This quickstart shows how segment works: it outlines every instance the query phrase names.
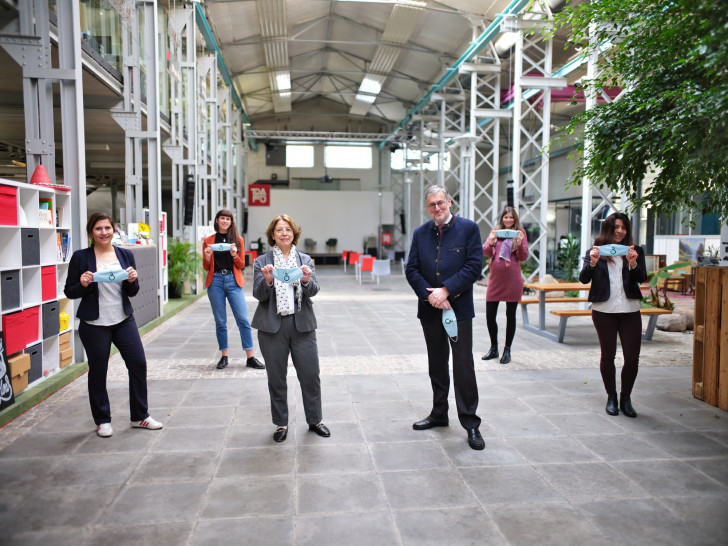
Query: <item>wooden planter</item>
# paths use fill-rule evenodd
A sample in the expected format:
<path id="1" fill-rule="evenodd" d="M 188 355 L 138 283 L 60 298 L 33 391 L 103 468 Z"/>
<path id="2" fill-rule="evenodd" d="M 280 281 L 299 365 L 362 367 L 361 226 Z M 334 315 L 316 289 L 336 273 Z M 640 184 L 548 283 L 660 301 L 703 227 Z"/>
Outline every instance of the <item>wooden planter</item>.
<path id="1" fill-rule="evenodd" d="M 696 398 L 728 411 L 728 267 L 695 267 L 695 318 L 693 364 L 693 394 Z"/>

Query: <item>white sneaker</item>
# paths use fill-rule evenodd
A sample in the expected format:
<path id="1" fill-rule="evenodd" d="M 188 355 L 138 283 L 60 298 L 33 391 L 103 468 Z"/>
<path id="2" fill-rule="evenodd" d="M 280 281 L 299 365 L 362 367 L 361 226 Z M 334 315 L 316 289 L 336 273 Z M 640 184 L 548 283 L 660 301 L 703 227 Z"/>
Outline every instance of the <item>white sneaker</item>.
<path id="1" fill-rule="evenodd" d="M 111 437 L 113 433 L 112 427 L 110 423 L 104 423 L 97 426 L 97 435 L 100 437 Z"/>
<path id="2" fill-rule="evenodd" d="M 150 416 L 149 416 L 141 421 L 131 421 L 130 423 L 131 427 L 136 428 L 143 428 L 153 430 L 164 428 L 162 424 L 154 419 Z"/>

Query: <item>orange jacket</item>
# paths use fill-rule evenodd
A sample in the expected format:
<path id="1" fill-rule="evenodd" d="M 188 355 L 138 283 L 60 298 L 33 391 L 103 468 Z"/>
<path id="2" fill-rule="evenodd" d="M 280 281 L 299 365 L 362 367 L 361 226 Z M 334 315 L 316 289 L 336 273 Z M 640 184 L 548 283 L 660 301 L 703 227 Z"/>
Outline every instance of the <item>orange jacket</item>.
<path id="1" fill-rule="evenodd" d="M 238 241 L 237 246 L 238 252 L 236 256 L 233 260 L 233 271 L 236 282 L 241 289 L 244 284 L 243 270 L 245 266 L 245 261 L 244 242 L 242 237 L 238 236 Z M 207 272 L 205 283 L 206 288 L 210 287 L 214 274 L 214 251 L 208 262 L 204 257 L 204 250 L 210 245 L 215 243 L 216 234 L 213 234 L 203 240 L 203 267 Z"/>

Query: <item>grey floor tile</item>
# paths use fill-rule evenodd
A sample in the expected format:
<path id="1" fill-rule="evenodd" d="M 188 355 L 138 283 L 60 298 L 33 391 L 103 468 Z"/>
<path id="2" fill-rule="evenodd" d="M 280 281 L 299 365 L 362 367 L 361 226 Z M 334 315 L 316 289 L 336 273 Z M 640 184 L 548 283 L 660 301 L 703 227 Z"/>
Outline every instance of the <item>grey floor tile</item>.
<path id="1" fill-rule="evenodd" d="M 192 450 L 194 451 L 207 449 L 217 451 L 221 450 L 229 428 L 222 426 L 210 426 L 208 427 L 181 427 L 162 430 L 157 441 L 152 449 L 155 451 L 183 451 Z"/>
<path id="2" fill-rule="evenodd" d="M 537 465 L 536 469 L 544 477 L 571 502 L 595 500 L 606 498 L 622 499 L 626 498 L 647 497 L 648 493 L 642 488 L 631 481 L 606 463 L 599 462 L 597 463 L 578 463 Z"/>
<path id="3" fill-rule="evenodd" d="M 695 496 L 715 494 L 726 494 L 726 488 L 682 462 L 674 460 L 663 460 L 661 461 L 645 461 L 612 463 L 614 467 L 644 488 L 654 496 Z"/>
<path id="4" fill-rule="evenodd" d="M 599 529 L 603 535 L 610 537 L 611 543 L 634 544 L 645 544 L 667 546 L 678 546 L 704 544 L 711 544 L 711 542 L 701 542 L 698 538 L 698 529 L 690 522 L 668 510 L 662 503 L 654 499 L 626 499 L 618 504 L 611 499 L 602 501 L 579 503 L 577 506 Z"/>
<path id="5" fill-rule="evenodd" d="M 117 423 L 112 421 L 113 433 L 113 437 L 105 438 L 98 437 L 94 431 L 87 434 L 87 438 L 79 447 L 75 454 L 102 454 L 136 452 L 147 452 L 154 443 L 158 440 L 164 429 L 159 430 L 134 429 L 129 426 L 128 421 L 121 421 Z"/>
<path id="6" fill-rule="evenodd" d="M 297 505 L 296 514 L 347 512 L 355 512 L 379 510 L 388 510 L 382 487 L 376 474 L 371 472 L 357 474 L 301 475 L 297 477 Z"/>
<path id="7" fill-rule="evenodd" d="M 322 406 L 322 419 L 324 423 L 343 422 L 358 421 L 355 410 L 355 406 L 353 403 L 345 402 L 343 403 L 328 403 Z M 296 419 L 302 423 L 306 423 L 305 414 L 302 406 L 297 405 L 295 411 Z"/>
<path id="8" fill-rule="evenodd" d="M 255 476 L 243 479 L 214 479 L 207 492 L 207 498 L 200 517 L 206 519 L 232 518 L 258 516 L 293 516 L 294 482 L 292 476 L 282 476 L 260 477 Z"/>
<path id="9" fill-rule="evenodd" d="M 232 391 L 224 390 L 222 391 L 214 391 L 204 394 L 197 391 L 192 391 L 187 393 L 181 403 L 182 407 L 203 407 L 226 406 L 236 406 L 242 404 L 242 395 L 240 391 Z"/>
<path id="10" fill-rule="evenodd" d="M 497 466 L 522 465 L 527 462 L 520 453 L 506 440 L 495 438 L 486 438 L 486 446 L 484 450 L 478 451 L 471 449 L 465 438 L 458 440 L 448 440 L 440 441 L 440 445 L 452 463 L 457 467 Z"/>
<path id="11" fill-rule="evenodd" d="M 632 394 L 632 402 L 639 415 L 641 405 L 655 413 L 672 410 L 687 410 L 704 409 L 706 406 L 691 395 L 689 391 L 684 394 L 659 392 L 651 394 L 641 394 L 639 391 L 639 384 Z"/>
<path id="12" fill-rule="evenodd" d="M 361 387 L 354 385 L 347 387 L 351 397 L 354 402 L 372 402 L 395 401 L 401 401 L 405 400 L 405 396 L 395 383 L 390 383 L 385 386 L 365 387 Z"/>
<path id="13" fill-rule="evenodd" d="M 637 433 L 683 431 L 687 430 L 685 426 L 678 422 L 668 417 L 660 412 L 654 412 L 647 408 L 642 409 L 635 404 L 635 409 L 639 417 L 632 419 L 626 418 L 620 413 L 618 417 L 613 417 L 614 422 L 620 426 L 624 432 Z"/>
<path id="14" fill-rule="evenodd" d="M 433 440 L 425 439 L 421 441 L 401 443 L 378 443 L 370 445 L 370 449 L 375 467 L 379 472 L 401 470 L 413 470 L 431 468 L 444 469 L 448 470 L 452 468 L 441 447 Z"/>
<path id="15" fill-rule="evenodd" d="M 505 414 L 530 414 L 534 413 L 531 407 L 512 395 L 506 396 L 481 396 L 479 400 L 478 409 L 478 413 L 487 419 L 490 415 Z"/>
<path id="16" fill-rule="evenodd" d="M 364 440 L 361 429 L 358 421 L 346 422 L 338 422 L 334 421 L 327 425 L 331 432 L 331 436 L 325 439 L 327 444 L 363 444 Z M 295 442 L 300 445 L 319 445 L 324 440 L 314 432 L 309 430 L 308 425 L 303 421 L 304 426 L 298 424 L 297 429 L 298 434 L 296 435 Z"/>
<path id="17" fill-rule="evenodd" d="M 372 420 L 359 421 L 364 438 L 368 444 L 383 442 L 398 442 L 419 441 L 426 437 L 430 437 L 432 431 L 417 431 L 412 428 L 413 421 L 409 419 L 395 419 L 389 420 L 385 419 L 377 420 Z"/>
<path id="18" fill-rule="evenodd" d="M 102 524 L 120 524 L 133 525 L 138 522 L 153 523 L 195 521 L 201 508 L 209 482 L 135 484 L 124 486 L 106 511 L 102 520 Z"/>
<path id="19" fill-rule="evenodd" d="M 200 521 L 194 531 L 190 544 L 194 546 L 259 546 L 263 545 L 270 546 L 289 546 L 294 544 L 294 523 L 291 517 L 254 517 L 252 518 L 209 520 Z"/>
<path id="20" fill-rule="evenodd" d="M 156 546 L 176 546 L 186 543 L 192 532 L 194 526 L 192 522 L 176 522 L 172 523 L 145 524 L 139 523 L 132 525 L 103 525 L 95 526 L 87 544 L 95 546 L 138 546 L 144 544 L 152 544 Z"/>
<path id="21" fill-rule="evenodd" d="M 350 404 L 354 401 L 351 394 L 345 385 L 338 387 L 324 387 L 322 384 L 321 393 L 321 398 L 324 409 L 327 404 L 347 403 Z"/>
<path id="22" fill-rule="evenodd" d="M 277 428 L 271 424 L 252 424 L 238 425 L 229 427 L 224 447 L 228 448 L 271 447 L 277 445 L 273 438 L 273 433 Z M 286 442 L 295 441 L 296 426 L 290 426 Z"/>
<path id="23" fill-rule="evenodd" d="M 230 426 L 236 409 L 231 406 L 222 406 L 220 407 L 197 407 L 193 408 L 183 407 L 176 408 L 171 411 L 171 415 L 167 417 L 164 423 L 165 428 L 190 427 L 221 426 Z"/>
<path id="24" fill-rule="evenodd" d="M 624 433 L 620 434 L 603 434 L 599 435 L 587 434 L 572 437 L 597 455 L 607 461 L 619 461 L 661 459 L 670 459 L 674 458 L 667 451 L 645 441 L 643 436 L 633 433 Z"/>
<path id="25" fill-rule="evenodd" d="M 469 488 L 473 491 L 481 504 L 485 505 L 526 503 L 563 502 L 564 497 L 531 466 L 504 466 L 500 467 L 474 468 L 465 468 L 460 471 Z"/>
<path id="26" fill-rule="evenodd" d="M 578 412 L 554 414 L 545 415 L 544 418 L 558 427 L 565 433 L 575 435 L 582 434 L 619 433 L 624 431 L 613 419 L 605 413 L 597 413 L 590 411 Z"/>
<path id="27" fill-rule="evenodd" d="M 212 478 L 218 463 L 219 452 L 214 450 L 196 451 L 190 449 L 182 452 L 154 452 L 147 454 L 138 466 L 129 481 L 133 483 L 178 482 L 195 482 L 208 481 Z"/>
<path id="28" fill-rule="evenodd" d="M 273 426 L 271 415 L 270 403 L 248 406 L 240 406 L 236 407 L 233 419 L 233 426 L 255 424 L 253 425 L 268 423 Z M 289 424 L 295 420 L 295 410 L 290 416 Z"/>
<path id="29" fill-rule="evenodd" d="M 118 493 L 120 486 L 85 486 L 53 487 L 45 487 L 28 493 L 23 501 L 4 514 L 0 518 L 0 527 L 4 534 L 10 535 L 21 532 L 47 530 L 58 528 L 73 528 L 80 529 L 96 524 L 103 513 Z"/>
<path id="30" fill-rule="evenodd" d="M 682 461 L 702 472 L 713 479 L 728 487 L 728 458 L 723 457 L 719 458 L 696 459 L 692 460 L 690 459 Z"/>
<path id="31" fill-rule="evenodd" d="M 725 544 L 728 537 L 728 518 L 726 518 L 726 506 L 716 497 L 692 498 L 661 498 L 660 502 L 668 507 L 672 513 L 682 520 L 685 527 L 692 527 L 697 536 L 691 539 L 691 544 L 701 544 L 721 546 Z"/>
<path id="32" fill-rule="evenodd" d="M 25 435 L 0 452 L 3 459 L 20 458 L 24 459 L 38 457 L 62 457 L 74 453 L 84 441 L 88 438 L 89 434 L 96 436 L 95 427 L 89 431 L 83 432 L 39 432 L 32 434 Z"/>
<path id="33" fill-rule="evenodd" d="M 585 401 L 584 396 L 570 396 L 562 393 L 554 395 L 531 395 L 521 397 L 521 400 L 540 415 L 574 413 L 578 413 L 592 410 Z"/>
<path id="34" fill-rule="evenodd" d="M 690 430 L 718 432 L 728 432 L 728 412 L 713 407 L 710 409 L 676 409 L 663 411 L 664 415 L 672 419 Z"/>
<path id="35" fill-rule="evenodd" d="M 378 402 L 355 402 L 353 405 L 356 413 L 356 417 L 360 420 L 380 420 L 393 418 L 398 419 L 408 419 L 414 422 L 420 419 L 414 408 L 410 402 L 405 400 L 389 400 Z"/>
<path id="36" fill-rule="evenodd" d="M 399 540 L 390 514 L 385 511 L 375 512 L 357 513 L 353 518 L 351 513 L 320 515 L 301 515 L 296 517 L 296 546 L 333 546 L 345 544 L 349 546 L 379 546 L 393 544 L 398 544 Z"/>
<path id="37" fill-rule="evenodd" d="M 161 391 L 156 391 L 149 387 L 148 396 L 148 403 L 151 412 L 156 408 L 178 408 L 187 395 L 187 391 L 171 391 L 167 390 Z"/>
<path id="38" fill-rule="evenodd" d="M 658 433 L 649 433 L 642 436 L 645 440 L 663 449 L 677 458 L 710 457 L 722 456 L 728 458 L 728 446 L 719 443 L 714 441 L 710 438 L 710 432 L 703 433 L 699 432 L 662 432 Z"/>
<path id="39" fill-rule="evenodd" d="M 18 532 L 17 534 L 10 534 L 4 530 L 2 542 L 3 546 L 46 546 L 50 544 L 57 546 L 77 546 L 85 541 L 90 534 L 90 530 L 86 529 L 75 528 L 73 529 L 48 529 L 37 531 Z"/>
<path id="40" fill-rule="evenodd" d="M 552 503 L 536 504 L 505 506 L 499 506 L 488 508 L 488 513 L 510 544 L 542 546 L 551 545 L 563 546 L 568 545 L 580 546 L 585 544 L 599 546 L 606 546 L 611 543 L 604 534 L 600 533 L 596 527 L 582 517 L 577 509 L 568 505 Z"/>
<path id="41" fill-rule="evenodd" d="M 130 453 L 113 453 L 100 457 L 96 455 L 75 455 L 65 458 L 56 468 L 46 481 L 46 485 L 57 486 L 90 485 L 120 485 L 126 483 L 143 458 L 144 454 L 140 452 Z"/>
<path id="42" fill-rule="evenodd" d="M 297 446 L 296 467 L 299 474 L 339 474 L 363 472 L 368 472 L 374 469 L 368 448 L 363 444 L 327 444 L 327 438 L 319 438 L 322 442 L 318 445 Z"/>
<path id="43" fill-rule="evenodd" d="M 588 449 L 584 447 L 580 443 L 568 436 L 550 436 L 541 438 L 513 438 L 509 439 L 509 444 L 516 449 L 524 457 L 533 464 L 552 463 L 583 462 L 598 460 L 597 456 Z"/>
<path id="44" fill-rule="evenodd" d="M 0 451 L 0 476 L 2 480 L 3 495 L 7 500 L 11 494 L 17 495 L 24 491 L 31 491 L 46 479 L 65 459 L 60 457 L 26 458 L 5 458 L 4 451 Z"/>
<path id="45" fill-rule="evenodd" d="M 474 546 L 483 545 L 506 545 L 505 540 L 491 519 L 478 507 L 457 507 L 422 510 L 394 511 L 394 516 L 396 524 L 405 546 L 429 546 L 456 545 L 463 546 L 470 545 Z"/>
<path id="46" fill-rule="evenodd" d="M 394 510 L 461 506 L 473 506 L 476 500 L 463 479 L 458 472 L 451 470 L 429 469 L 425 470 L 398 472 L 385 472 L 380 475 L 389 503 Z"/>
<path id="47" fill-rule="evenodd" d="M 498 385 L 512 396 L 516 396 L 521 399 L 532 396 L 546 396 L 553 395 L 563 397 L 563 393 L 556 388 L 552 383 L 544 380 L 534 379 L 536 380 L 513 382 L 502 381 Z"/>
<path id="48" fill-rule="evenodd" d="M 215 477 L 219 479 L 254 476 L 286 476 L 293 475 L 295 455 L 293 447 L 287 441 L 273 447 L 253 448 L 231 448 L 223 449 Z"/>
<path id="49" fill-rule="evenodd" d="M 559 429 L 544 418 L 540 416 L 532 414 L 502 414 L 500 415 L 489 415 L 486 420 L 489 426 L 493 428 L 497 434 L 505 438 L 547 436 L 561 433 Z"/>

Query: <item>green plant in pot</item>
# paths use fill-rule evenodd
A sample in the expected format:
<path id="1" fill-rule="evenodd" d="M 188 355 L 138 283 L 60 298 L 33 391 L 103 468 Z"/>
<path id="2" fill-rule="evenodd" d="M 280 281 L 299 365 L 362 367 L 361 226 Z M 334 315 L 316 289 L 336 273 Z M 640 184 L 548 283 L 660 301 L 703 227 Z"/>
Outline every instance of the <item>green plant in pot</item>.
<path id="1" fill-rule="evenodd" d="M 167 250 L 168 272 L 169 294 L 169 298 L 180 298 L 184 293 L 184 285 L 185 281 L 193 281 L 202 265 L 202 261 L 201 257 L 195 250 L 195 244 L 180 241 L 170 238 Z"/>

